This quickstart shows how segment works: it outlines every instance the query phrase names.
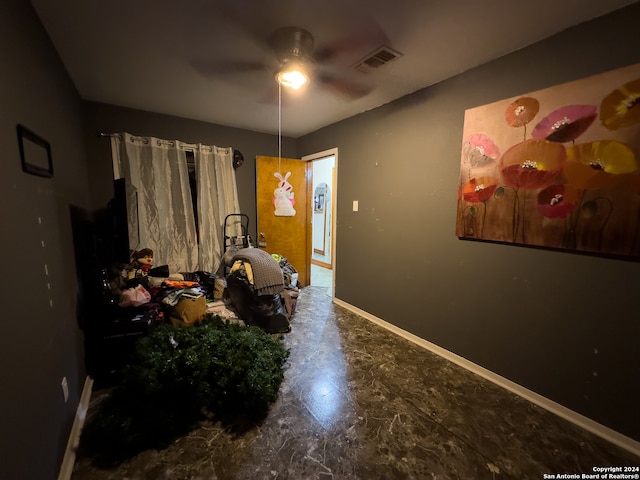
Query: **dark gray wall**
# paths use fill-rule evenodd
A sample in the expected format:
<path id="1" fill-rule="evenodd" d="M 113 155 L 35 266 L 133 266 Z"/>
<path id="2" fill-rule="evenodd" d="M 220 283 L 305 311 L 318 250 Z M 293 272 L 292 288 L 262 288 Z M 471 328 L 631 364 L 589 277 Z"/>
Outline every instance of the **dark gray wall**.
<path id="1" fill-rule="evenodd" d="M 559 84 L 640 61 L 639 3 L 629 8 L 571 29 L 545 41 L 364 114 L 333 125 L 298 139 L 298 151 L 302 156 L 334 147 L 339 148 L 336 266 L 336 297 L 421 337 L 624 434 L 640 441 L 640 363 L 637 358 L 640 331 L 640 268 L 638 263 L 505 245 L 458 240 L 455 234 L 456 208 L 463 121 L 465 109 Z M 352 200 L 359 200 L 360 212 L 352 212 Z"/>
<path id="2" fill-rule="evenodd" d="M 98 138 L 95 133 L 118 133 L 125 132 L 141 136 L 152 136 L 164 139 L 234 148 L 242 152 L 244 156 L 244 164 L 236 170 L 236 174 L 241 211 L 250 217 L 250 230 L 255 238 L 256 213 L 255 180 L 255 156 L 260 155 L 278 156 L 278 136 L 187 119 L 98 103 L 86 102 L 85 107 L 86 116 L 85 133 L 90 163 L 92 193 L 93 203 L 98 207 L 105 206 L 113 194 L 112 182 L 113 176 L 110 143 L 109 138 Z M 295 141 L 285 136 L 282 140 L 282 155 L 296 158 Z"/>
<path id="3" fill-rule="evenodd" d="M 2 228 L 0 247 L 4 272 L 0 281 L 2 304 L 0 343 L 0 439 L 0 477 L 8 479 L 56 479 L 85 378 L 82 335 L 75 316 L 77 289 L 69 208 L 70 204 L 90 208 L 81 114 L 81 101 L 29 2 L 24 0 L 5 0 L 0 3 L 0 155 L 2 167 L 0 178 L 0 216 Z M 23 124 L 51 143 L 55 177 L 48 179 L 27 174 L 21 170 L 16 130 L 16 123 Z M 62 376 L 67 376 L 70 393 L 69 401 L 64 403 L 61 385 Z"/>
<path id="4" fill-rule="evenodd" d="M 637 263 L 495 244 L 460 241 L 454 236 L 456 200 L 463 116 L 465 109 L 640 61 L 638 20 L 639 4 L 587 24 L 388 105 L 297 140 L 284 139 L 283 155 L 296 157 L 339 146 L 336 294 L 342 299 L 640 441 L 640 418 L 636 407 L 639 389 L 640 368 L 636 358 L 640 307 L 635 299 L 640 285 Z M 233 147 L 245 153 L 245 165 L 237 171 L 241 208 L 255 220 L 254 155 L 277 155 L 276 136 L 92 103 L 82 104 L 34 12 L 26 0 L 0 1 L 0 106 L 0 152 L 4 169 L 0 181 L 1 241 L 5 270 L 0 287 L 4 307 L 0 370 L 0 431 L 3 442 L 0 461 L 3 479 L 56 478 L 85 377 L 81 332 L 76 323 L 76 281 L 68 205 L 91 209 L 103 208 L 112 193 L 109 141 L 95 137 L 96 132 L 123 132 Z M 23 123 L 52 144 L 55 178 L 38 178 L 21 172 L 15 124 Z M 64 375 L 69 379 L 70 401 L 64 404 L 59 383 Z M 360 200 L 360 213 L 351 213 L 351 200 Z"/>

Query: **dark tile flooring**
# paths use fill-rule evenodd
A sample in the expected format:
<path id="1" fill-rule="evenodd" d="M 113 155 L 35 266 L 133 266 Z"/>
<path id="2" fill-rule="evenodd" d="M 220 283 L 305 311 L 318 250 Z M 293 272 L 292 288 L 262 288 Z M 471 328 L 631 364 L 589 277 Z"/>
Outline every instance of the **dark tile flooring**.
<path id="1" fill-rule="evenodd" d="M 112 469 L 101 469 L 92 465 L 90 458 L 78 457 L 72 479 L 177 479 L 297 479 L 542 479 L 545 474 L 572 474 L 591 473 L 594 466 L 619 466 L 640 465 L 639 458 L 495 385 L 332 303 L 323 287 L 307 287 L 301 291 L 292 331 L 285 336 L 291 351 L 280 396 L 263 423 L 246 434 L 235 436 L 224 430 L 219 424 L 207 423 L 162 451 L 146 451 Z"/>

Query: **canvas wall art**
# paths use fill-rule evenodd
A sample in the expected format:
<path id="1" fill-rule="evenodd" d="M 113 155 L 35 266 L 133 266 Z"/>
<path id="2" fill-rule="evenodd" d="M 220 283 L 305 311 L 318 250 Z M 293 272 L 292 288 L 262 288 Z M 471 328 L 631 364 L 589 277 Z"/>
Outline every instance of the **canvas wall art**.
<path id="1" fill-rule="evenodd" d="M 456 230 L 458 237 L 627 257 L 640 257 L 640 63 L 594 76 L 470 109 L 465 112 L 462 147 Z"/>

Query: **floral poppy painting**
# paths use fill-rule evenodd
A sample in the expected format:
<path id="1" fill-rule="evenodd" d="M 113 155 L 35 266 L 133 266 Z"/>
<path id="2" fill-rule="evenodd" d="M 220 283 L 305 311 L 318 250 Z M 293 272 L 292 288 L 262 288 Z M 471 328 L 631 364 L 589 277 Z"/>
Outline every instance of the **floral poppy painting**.
<path id="1" fill-rule="evenodd" d="M 640 258 L 640 63 L 594 76 L 470 109 L 465 112 L 462 146 L 456 229 L 457 237 L 609 255 Z"/>

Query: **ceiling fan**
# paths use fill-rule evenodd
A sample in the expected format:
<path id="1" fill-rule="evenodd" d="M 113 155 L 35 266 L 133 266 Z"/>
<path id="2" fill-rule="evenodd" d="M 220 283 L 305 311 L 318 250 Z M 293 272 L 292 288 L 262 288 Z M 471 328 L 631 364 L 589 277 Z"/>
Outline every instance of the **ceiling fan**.
<path id="1" fill-rule="evenodd" d="M 262 41 L 274 55 L 272 61 L 243 61 L 239 60 L 211 62 L 210 59 L 193 64 L 202 74 L 215 75 L 270 73 L 275 81 L 283 86 L 297 89 L 306 84 L 318 86 L 350 100 L 360 98 L 370 93 L 373 89 L 371 85 L 353 77 L 358 74 L 336 60 L 346 52 L 360 48 L 369 41 L 350 37 L 336 44 L 317 49 L 313 35 L 307 30 L 298 26 L 286 26 L 278 28 Z"/>

